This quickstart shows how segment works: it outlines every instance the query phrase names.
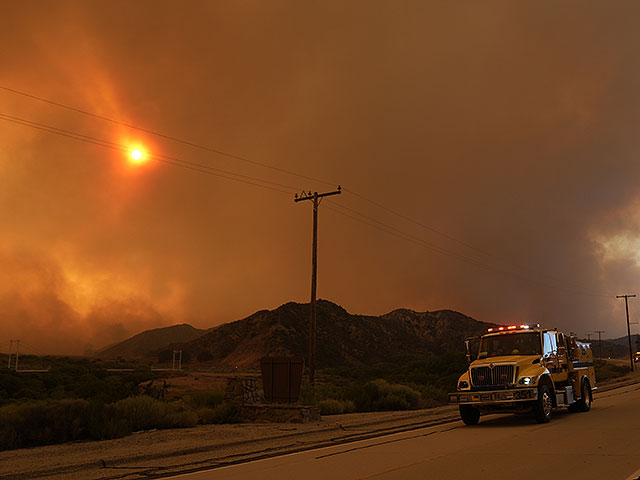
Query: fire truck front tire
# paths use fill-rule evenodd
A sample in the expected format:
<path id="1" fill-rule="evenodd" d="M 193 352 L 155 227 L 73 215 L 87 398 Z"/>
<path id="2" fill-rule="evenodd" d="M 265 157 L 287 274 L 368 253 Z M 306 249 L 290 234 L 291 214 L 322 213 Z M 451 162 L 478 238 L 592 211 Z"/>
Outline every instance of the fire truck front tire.
<path id="1" fill-rule="evenodd" d="M 538 398 L 535 403 L 533 411 L 535 419 L 539 423 L 547 423 L 550 421 L 552 412 L 553 404 L 552 396 L 551 392 L 549 388 L 545 383 L 539 386 L 538 394 Z"/>
<path id="2" fill-rule="evenodd" d="M 480 411 L 474 407 L 470 405 L 460 405 L 459 408 L 461 418 L 464 423 L 469 426 L 476 425 L 478 424 L 480 416 Z"/>
<path id="3" fill-rule="evenodd" d="M 591 409 L 592 395 L 591 388 L 588 380 L 584 379 L 582 383 L 582 398 L 576 402 L 576 410 L 580 412 L 587 412 Z"/>

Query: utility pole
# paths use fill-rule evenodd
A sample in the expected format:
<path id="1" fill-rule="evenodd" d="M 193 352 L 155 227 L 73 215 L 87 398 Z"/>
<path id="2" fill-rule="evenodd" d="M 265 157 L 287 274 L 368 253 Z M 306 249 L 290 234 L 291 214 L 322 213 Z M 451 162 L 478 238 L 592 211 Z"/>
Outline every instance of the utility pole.
<path id="1" fill-rule="evenodd" d="M 598 330 L 594 332 L 598 334 L 599 344 L 599 356 L 601 360 L 602 358 L 602 349 L 601 338 L 601 334 L 605 333 L 605 331 L 602 331 Z"/>
<path id="2" fill-rule="evenodd" d="M 309 376 L 310 384 L 314 387 L 315 375 L 315 361 L 316 339 L 316 313 L 315 309 L 317 278 L 317 225 L 318 209 L 321 199 L 324 197 L 341 194 L 341 188 L 339 185 L 336 191 L 328 192 L 319 194 L 318 192 L 304 192 L 299 196 L 297 193 L 294 198 L 294 202 L 309 200 L 313 201 L 313 231 L 312 254 L 312 269 L 311 290 L 310 313 L 309 359 Z"/>
<path id="3" fill-rule="evenodd" d="M 630 362 L 630 366 L 632 373 L 634 370 L 634 362 L 632 348 L 631 343 L 631 339 L 629 319 L 628 298 L 636 297 L 635 293 L 634 295 L 617 295 L 616 298 L 625 298 L 626 316 L 628 334 L 629 352 Z"/>
<path id="4" fill-rule="evenodd" d="M 172 369 L 172 370 L 176 370 L 176 364 L 178 370 L 181 370 L 182 356 L 182 350 L 173 350 Z"/>
<path id="5" fill-rule="evenodd" d="M 586 335 L 587 341 L 589 341 L 590 343 L 591 339 L 591 334 L 589 333 L 584 334 Z"/>
<path id="6" fill-rule="evenodd" d="M 16 344 L 15 363 L 15 371 L 18 371 L 19 353 L 20 348 L 19 347 L 20 341 L 19 339 L 17 340 L 10 340 L 9 353 L 8 365 L 8 369 L 12 368 L 11 363 L 12 365 L 13 346 L 14 342 Z"/>

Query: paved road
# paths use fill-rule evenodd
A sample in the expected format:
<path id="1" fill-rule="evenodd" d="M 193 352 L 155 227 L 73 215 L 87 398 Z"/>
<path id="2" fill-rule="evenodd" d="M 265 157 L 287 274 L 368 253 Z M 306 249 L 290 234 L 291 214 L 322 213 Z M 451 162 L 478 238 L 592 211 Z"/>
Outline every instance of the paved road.
<path id="1" fill-rule="evenodd" d="M 467 427 L 458 422 L 347 444 L 174 477 L 181 480 L 279 480 L 303 478 L 307 480 L 475 479 L 537 479 L 541 478 L 618 479 L 636 479 L 640 474 L 640 386 L 636 385 L 599 394 L 589 413 L 555 412 L 551 423 L 544 425 L 535 424 L 529 417 L 508 415 L 483 417 L 479 426 Z"/>

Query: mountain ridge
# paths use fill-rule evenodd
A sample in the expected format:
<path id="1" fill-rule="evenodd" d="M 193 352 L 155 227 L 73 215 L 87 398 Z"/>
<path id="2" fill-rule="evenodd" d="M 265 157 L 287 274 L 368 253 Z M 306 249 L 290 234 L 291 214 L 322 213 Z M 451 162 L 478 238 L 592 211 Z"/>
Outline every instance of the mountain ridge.
<path id="1" fill-rule="evenodd" d="M 168 346 L 175 343 L 183 343 L 188 342 L 209 331 L 205 329 L 198 329 L 185 323 L 165 327 L 161 327 L 144 331 L 120 342 L 106 346 L 96 352 L 95 356 L 99 358 L 111 358 L 122 357 L 127 358 L 144 357 L 148 356 L 149 352 Z"/>
<path id="2" fill-rule="evenodd" d="M 463 351 L 465 337 L 479 335 L 495 324 L 482 322 L 454 310 L 445 310 L 418 312 L 405 308 L 398 308 L 379 316 L 352 314 L 341 306 L 326 300 L 318 300 L 316 305 L 317 319 L 317 349 L 316 362 L 317 368 L 364 365 L 394 360 L 412 354 L 438 354 L 450 351 Z M 166 357 L 167 349 L 180 349 L 186 352 L 186 357 L 225 368 L 257 368 L 261 357 L 279 355 L 301 355 L 307 357 L 309 337 L 309 303 L 288 302 L 272 310 L 262 309 L 243 319 L 217 326 L 192 339 L 181 342 L 177 340 L 147 350 L 143 355 L 149 357 Z"/>

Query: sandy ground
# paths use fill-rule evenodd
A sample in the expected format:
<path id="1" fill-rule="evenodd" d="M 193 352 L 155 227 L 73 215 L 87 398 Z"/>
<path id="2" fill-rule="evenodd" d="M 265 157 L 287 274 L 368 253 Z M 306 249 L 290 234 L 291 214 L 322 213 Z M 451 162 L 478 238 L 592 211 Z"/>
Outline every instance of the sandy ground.
<path id="1" fill-rule="evenodd" d="M 182 429 L 141 432 L 119 439 L 97 442 L 81 442 L 0 452 L 0 480 L 34 479 L 79 480 L 124 480 L 146 478 L 155 478 L 247 461 L 327 445 L 346 442 L 458 420 L 458 412 L 456 406 L 445 406 L 424 410 L 397 412 L 376 412 L 325 416 L 322 421 L 304 424 L 255 424 L 211 425 Z M 640 381 L 640 374 L 636 373 L 599 386 L 602 391 Z"/>

